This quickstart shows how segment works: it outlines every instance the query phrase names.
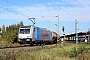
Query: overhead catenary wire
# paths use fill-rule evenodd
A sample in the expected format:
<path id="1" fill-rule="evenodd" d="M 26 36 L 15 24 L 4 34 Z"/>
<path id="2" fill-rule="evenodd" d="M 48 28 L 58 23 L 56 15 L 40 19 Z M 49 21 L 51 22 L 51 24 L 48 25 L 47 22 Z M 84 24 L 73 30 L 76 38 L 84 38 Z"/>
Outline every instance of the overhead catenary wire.
<path id="1" fill-rule="evenodd" d="M 45 23 L 46 22 L 51 22 L 52 24 L 56 25 L 52 22 L 50 21 L 52 20 L 49 20 L 45 18 L 44 17 L 44 16 L 41 17 L 44 18 Z M 54 15 L 54 17 L 55 17 L 55 16 Z M 48 21 L 46 21 L 46 20 L 47 20 Z"/>
<path id="2" fill-rule="evenodd" d="M 82 29 L 83 27 L 90 23 L 89 21 L 85 23 L 85 24 L 78 28 L 78 30 Z M 74 31 L 73 30 L 73 32 L 74 32 Z"/>
<path id="3" fill-rule="evenodd" d="M 20 8 L 23 8 L 18 5 L 7 0 L 3 0 L 6 1 L 8 3 L 9 3 L 16 6 Z M 27 9 L 22 9 L 28 12 L 30 12 L 36 14 L 37 16 L 41 16 L 41 15 L 31 11 Z"/>
<path id="4" fill-rule="evenodd" d="M 13 12 L 17 14 L 21 15 L 25 17 L 29 17 L 25 15 L 17 12 L 15 11 L 13 11 L 11 10 L 0 6 L 0 8 L 7 10 L 11 12 Z"/>
<path id="5" fill-rule="evenodd" d="M 45 23 L 46 22 L 49 22 L 49 26 L 48 24 L 50 30 L 50 26 L 51 27 L 54 29 L 56 29 L 56 28 L 51 26 L 53 24 L 53 25 L 58 26 L 57 24 L 55 25 L 55 23 L 54 23 L 49 20 L 45 18 L 44 17 L 58 17 L 56 16 L 42 16 L 42 18 L 44 18 Z M 46 21 L 46 20 L 47 20 L 48 21 Z M 51 25 L 50 24 L 51 22 Z"/>
<path id="6" fill-rule="evenodd" d="M 10 12 L 14 12 L 15 13 L 23 16 L 29 18 L 29 17 L 23 14 L 10 10 L 6 8 L 0 6 L 0 8 L 10 11 Z M 46 24 L 46 23 L 42 21 L 42 23 L 43 23 L 48 26 L 48 24 Z"/>
<path id="7" fill-rule="evenodd" d="M 7 10 L 11 12 L 14 12 L 15 13 L 23 16 L 29 18 L 29 16 L 27 15 L 25 15 L 21 13 L 14 11 L 10 10 L 9 8 L 5 8 L 0 6 L 0 8 Z M 7 0 L 3 0 L 10 4 L 12 4 L 18 7 L 23 8 Z M 35 12 L 29 11 L 31 10 L 23 9 L 29 12 L 33 13 Z M 45 23 L 43 24 L 49 25 L 44 22 L 40 20 L 38 21 Z M 34 13 L 38 16 L 42 16 L 41 15 Z M 44 21 L 45 21 L 45 20 L 44 19 Z M 52 28 L 53 28 L 53 27 L 52 26 Z"/>
<path id="8" fill-rule="evenodd" d="M 86 22 L 84 25 L 79 28 L 80 29 L 84 27 L 85 26 L 90 23 L 90 22 Z"/>
<path id="9" fill-rule="evenodd" d="M 25 10 L 32 13 L 36 14 L 37 16 L 41 16 L 41 15 L 31 11 L 27 9 L 23 9 Z M 16 6 L 18 6 L 18 5 L 11 2 L 7 0 L 3 0 L 6 1 L 8 3 L 12 4 Z M 20 13 L 13 11 L 14 12 L 24 16 L 29 17 L 29 16 L 24 15 Z M 42 21 L 44 24 L 49 25 L 43 22 L 44 21 L 48 19 L 46 19 Z M 87 23 L 85 25 L 80 27 L 79 29 L 83 28 Z M 48 17 L 53 17 L 51 16 L 45 16 Z M 19 5 L 19 7 L 20 7 L 20 6 Z M 21 8 L 22 8 L 22 7 L 21 6 Z M 39 19 L 39 21 L 40 21 L 40 20 Z M 52 26 L 52 28 L 53 28 L 53 27 Z"/>

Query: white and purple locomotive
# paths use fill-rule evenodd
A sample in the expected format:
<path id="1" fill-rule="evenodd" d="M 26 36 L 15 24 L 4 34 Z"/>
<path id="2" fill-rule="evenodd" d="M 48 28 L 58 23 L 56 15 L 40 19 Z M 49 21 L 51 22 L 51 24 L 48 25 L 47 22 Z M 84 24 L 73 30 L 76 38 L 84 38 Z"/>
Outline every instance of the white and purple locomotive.
<path id="1" fill-rule="evenodd" d="M 52 31 L 47 30 L 46 28 L 42 28 L 31 25 L 32 26 L 21 26 L 19 29 L 18 38 L 18 42 L 22 44 L 36 44 L 49 43 L 57 43 L 57 33 L 56 33 Z"/>

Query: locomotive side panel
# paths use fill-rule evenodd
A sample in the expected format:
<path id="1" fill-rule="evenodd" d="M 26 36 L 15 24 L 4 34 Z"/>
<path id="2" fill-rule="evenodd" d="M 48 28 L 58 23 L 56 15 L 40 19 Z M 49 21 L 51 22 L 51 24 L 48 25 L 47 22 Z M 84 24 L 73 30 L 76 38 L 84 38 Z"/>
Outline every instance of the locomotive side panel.
<path id="1" fill-rule="evenodd" d="M 41 33 L 40 35 L 41 31 L 39 27 L 35 28 L 37 29 L 37 39 L 35 40 L 41 40 L 41 35 L 40 37 Z"/>
<path id="2" fill-rule="evenodd" d="M 50 41 L 51 39 L 52 41 L 51 32 L 44 28 L 41 28 L 41 40 L 46 41 Z"/>

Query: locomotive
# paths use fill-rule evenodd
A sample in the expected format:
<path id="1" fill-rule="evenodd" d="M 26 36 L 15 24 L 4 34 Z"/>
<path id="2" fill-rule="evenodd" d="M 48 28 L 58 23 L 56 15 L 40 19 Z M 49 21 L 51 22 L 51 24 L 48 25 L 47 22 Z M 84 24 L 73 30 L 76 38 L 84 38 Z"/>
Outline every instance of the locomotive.
<path id="1" fill-rule="evenodd" d="M 18 39 L 18 43 L 23 44 L 36 44 L 49 43 L 57 43 L 57 36 L 58 34 L 57 33 L 46 29 L 47 28 L 42 28 L 32 25 L 28 26 L 22 26 L 19 28 Z"/>

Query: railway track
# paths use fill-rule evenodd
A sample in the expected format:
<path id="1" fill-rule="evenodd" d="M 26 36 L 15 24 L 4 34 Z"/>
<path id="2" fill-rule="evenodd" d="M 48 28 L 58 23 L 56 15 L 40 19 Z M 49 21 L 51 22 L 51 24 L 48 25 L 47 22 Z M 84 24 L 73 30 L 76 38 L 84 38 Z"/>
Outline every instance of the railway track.
<path id="1" fill-rule="evenodd" d="M 24 50 L 30 50 L 41 49 L 45 46 L 50 47 L 55 47 L 56 45 L 60 45 L 60 42 L 56 44 L 45 45 L 41 45 L 37 46 L 39 45 L 34 45 L 32 46 L 28 45 L 16 46 L 10 46 L 4 47 L 0 47 L 0 51 L 11 51 Z M 64 41 L 67 42 L 75 43 L 75 41 Z M 88 43 L 86 44 L 90 44 L 90 42 Z"/>
<path id="2" fill-rule="evenodd" d="M 28 46 L 30 45 L 25 46 L 21 46 L 9 47 L 4 47 L 0 48 L 0 51 L 7 51 L 8 52 L 21 50 L 33 50 L 42 49 L 44 46 L 49 47 L 55 47 L 56 45 L 56 44 L 50 44 L 52 45 L 47 45 L 35 46 L 37 45 L 33 46 Z M 57 46 L 58 45 L 60 44 L 57 44 Z"/>
<path id="3" fill-rule="evenodd" d="M 21 50 L 32 50 L 36 48 L 35 46 L 33 47 L 26 46 L 20 47 L 21 46 L 17 47 L 9 47 L 1 49 L 0 50 L 1 51 L 7 51 L 8 52 Z"/>
<path id="4" fill-rule="evenodd" d="M 30 50 L 33 50 L 34 48 L 34 50 L 39 48 L 43 48 L 43 46 L 41 45 L 37 46 L 39 45 L 32 45 L 34 46 L 27 45 L 24 45 L 20 46 L 10 46 L 4 47 L 0 47 L 0 51 L 5 51 L 5 50 L 9 51 L 22 50 L 28 50 L 26 49 Z M 53 47 L 57 45 L 55 44 L 51 44 L 49 45 L 43 45 L 45 46 L 49 46 Z M 75 41 L 65 41 L 68 42 L 75 43 Z M 60 41 L 59 43 L 56 44 L 59 45 L 60 45 Z"/>

